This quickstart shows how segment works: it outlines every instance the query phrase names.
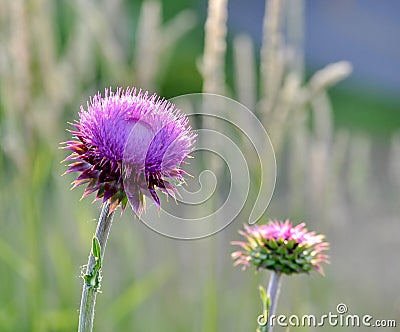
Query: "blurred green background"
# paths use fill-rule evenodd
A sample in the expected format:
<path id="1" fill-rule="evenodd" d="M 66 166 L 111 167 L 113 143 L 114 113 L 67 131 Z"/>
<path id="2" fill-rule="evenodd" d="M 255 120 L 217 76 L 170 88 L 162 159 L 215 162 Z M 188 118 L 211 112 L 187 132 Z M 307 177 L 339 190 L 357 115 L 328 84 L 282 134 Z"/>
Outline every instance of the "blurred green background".
<path id="1" fill-rule="evenodd" d="M 199 1 L 159 1 L 0 0 L 0 331 L 70 331 L 76 329 L 81 286 L 80 268 L 86 261 L 100 206 L 89 199 L 80 201 L 81 189 L 68 191 L 74 176 L 59 176 L 66 170 L 60 161 L 66 157 L 65 151 L 59 150 L 59 143 L 68 139 L 67 123 L 76 119 L 79 106 L 86 103 L 89 96 L 110 86 L 136 86 L 169 98 L 186 93 L 201 92 L 206 78 L 201 69 L 204 46 L 207 3 Z M 226 55 L 221 70 L 225 74 L 223 91 L 229 96 L 246 104 L 240 97 L 237 51 L 234 46 L 237 37 L 244 33 L 254 52 L 251 62 L 255 81 L 254 110 L 270 131 L 272 142 L 277 145 L 278 180 L 275 194 L 267 213 L 270 218 L 305 220 L 310 228 L 326 234 L 331 246 L 331 265 L 326 267 L 326 278 L 315 275 L 286 278 L 277 312 L 305 314 L 334 312 L 338 303 L 347 303 L 350 313 L 371 315 L 377 319 L 396 319 L 400 325 L 400 293 L 397 286 L 400 267 L 398 256 L 400 249 L 399 203 L 400 185 L 400 100 L 396 81 L 385 86 L 385 76 L 380 76 L 378 83 L 357 54 L 369 53 L 369 47 L 353 54 L 355 58 L 326 59 L 312 48 L 315 35 L 309 36 L 307 24 L 327 6 L 305 1 L 297 17 L 303 30 L 304 67 L 296 72 L 304 88 L 315 72 L 330 61 L 347 60 L 353 62 L 355 78 L 334 87 L 326 93 L 324 86 L 320 99 L 312 100 L 301 106 L 291 105 L 284 125 L 270 117 L 273 113 L 263 113 L 262 77 L 270 74 L 259 71 L 264 5 L 250 0 L 247 8 L 232 0 L 229 5 Z M 210 238 L 194 241 L 177 241 L 158 235 L 134 218 L 132 210 L 115 217 L 105 257 L 103 293 L 98 296 L 94 331 L 254 331 L 261 308 L 257 288 L 258 283 L 266 284 L 268 273 L 243 272 L 232 266 L 230 240 L 236 240 L 243 220 L 235 220 L 227 229 Z M 251 17 L 255 11 L 260 16 L 246 32 L 240 17 Z M 385 45 L 394 59 L 398 53 L 398 43 L 388 40 Z M 319 36 L 324 39 L 324 32 L 335 37 L 335 28 L 321 26 Z M 391 58 L 371 58 L 369 62 L 385 67 Z M 347 15 L 350 30 L 363 18 Z M 335 20 L 340 22 L 340 6 L 348 10 L 343 1 L 338 1 Z M 324 125 L 319 127 L 318 114 L 326 114 Z M 352 10 L 356 12 L 362 2 L 354 1 Z M 371 10 L 369 14 L 378 13 L 381 20 L 385 12 Z M 350 38 L 349 45 L 360 44 Z M 399 67 L 390 69 L 399 75 Z M 290 14 L 282 24 L 290 21 Z"/>

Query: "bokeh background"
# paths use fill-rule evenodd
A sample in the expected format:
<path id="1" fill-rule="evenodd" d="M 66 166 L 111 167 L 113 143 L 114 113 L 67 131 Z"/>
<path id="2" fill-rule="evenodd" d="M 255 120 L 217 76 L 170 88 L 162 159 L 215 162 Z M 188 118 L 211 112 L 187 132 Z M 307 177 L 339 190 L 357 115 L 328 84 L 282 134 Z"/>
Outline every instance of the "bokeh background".
<path id="1" fill-rule="evenodd" d="M 191 92 L 221 93 L 240 101 L 255 113 L 269 131 L 277 159 L 278 175 L 275 193 L 263 222 L 270 218 L 306 221 L 310 228 L 326 234 L 331 246 L 331 264 L 325 268 L 326 277 L 315 275 L 285 278 L 277 313 L 321 315 L 335 310 L 337 304 L 346 303 L 351 314 L 370 314 L 376 319 L 395 319 L 400 326 L 400 292 L 398 287 L 400 242 L 400 96 L 399 1 L 318 1 L 314 0 L 220 1 L 188 1 L 0 0 L 0 331 L 70 331 L 76 329 L 81 288 L 80 267 L 85 264 L 100 205 L 87 199 L 80 201 L 82 190 L 68 191 L 73 176 L 60 176 L 66 169 L 60 162 L 67 154 L 59 148 L 59 142 L 68 140 L 67 122 L 75 120 L 80 106 L 93 94 L 110 86 L 137 86 L 169 98 Z M 238 239 L 237 231 L 246 219 L 244 214 L 215 236 L 197 241 L 172 240 L 150 230 L 128 212 L 116 215 L 105 258 L 103 287 L 96 306 L 95 331 L 254 331 L 261 308 L 257 286 L 267 283 L 268 273 L 243 272 L 232 266 L 230 240 Z"/>

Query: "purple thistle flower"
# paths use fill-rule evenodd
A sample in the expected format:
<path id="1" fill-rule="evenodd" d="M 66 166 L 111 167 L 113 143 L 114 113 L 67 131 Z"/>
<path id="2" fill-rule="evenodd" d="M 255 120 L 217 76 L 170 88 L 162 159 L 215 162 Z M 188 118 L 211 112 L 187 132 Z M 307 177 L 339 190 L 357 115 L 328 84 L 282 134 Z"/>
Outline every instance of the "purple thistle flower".
<path id="1" fill-rule="evenodd" d="M 187 117 L 179 112 L 174 105 L 154 94 L 150 97 L 147 92 L 143 93 L 129 88 L 125 90 L 118 88 L 116 92 L 106 89 L 104 97 L 99 93 L 90 99 L 85 110 L 81 105 L 78 121 L 71 125 L 76 128 L 72 131 L 75 140 L 65 142 L 63 148 L 73 152 L 63 161 L 72 161 L 66 173 L 76 172 L 80 173 L 73 183 L 73 188 L 85 184 L 86 188 L 82 197 L 97 192 L 95 199 L 110 200 L 112 212 L 121 204 L 123 211 L 129 200 L 134 210 L 139 214 L 143 211 L 145 202 L 144 195 L 151 197 L 159 206 L 160 202 L 156 189 L 175 197 L 176 189 L 170 182 L 184 182 L 183 175 L 186 174 L 180 167 L 191 151 L 194 143 L 194 136 L 191 132 Z"/>
<path id="2" fill-rule="evenodd" d="M 246 238 L 247 242 L 237 241 L 233 241 L 232 244 L 240 246 L 243 250 L 233 252 L 231 256 L 235 261 L 234 265 L 242 264 L 244 270 L 251 265 L 256 266 L 257 270 L 261 268 L 272 270 L 276 272 L 288 274 L 299 273 L 307 273 L 314 269 L 323 274 L 321 263 L 328 263 L 328 256 L 321 252 L 328 250 L 329 244 L 323 241 L 325 235 L 318 235 L 313 232 L 308 232 L 304 222 L 294 227 L 288 219 L 284 222 L 278 221 L 271 221 L 266 225 L 244 226 L 245 230 L 238 233 Z"/>

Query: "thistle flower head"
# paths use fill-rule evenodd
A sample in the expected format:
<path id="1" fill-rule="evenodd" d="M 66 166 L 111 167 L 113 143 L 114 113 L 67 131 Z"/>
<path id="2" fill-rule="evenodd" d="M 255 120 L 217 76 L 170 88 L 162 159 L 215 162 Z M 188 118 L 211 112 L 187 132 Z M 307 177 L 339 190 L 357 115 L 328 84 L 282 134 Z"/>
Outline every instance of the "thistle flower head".
<path id="1" fill-rule="evenodd" d="M 329 246 L 327 242 L 324 242 L 324 235 L 318 235 L 313 232 L 308 232 L 304 222 L 294 227 L 288 219 L 284 222 L 278 221 L 271 221 L 265 225 L 244 226 L 245 230 L 238 233 L 246 238 L 246 242 L 235 241 L 231 244 L 240 246 L 241 250 L 232 253 L 232 257 L 235 261 L 234 265 L 242 264 L 244 270 L 252 264 L 258 269 L 267 269 L 286 274 L 301 273 L 307 273 L 315 269 L 323 275 L 323 270 L 320 264 L 324 262 L 328 264 L 328 256 L 322 253 L 327 250 Z"/>
<path id="2" fill-rule="evenodd" d="M 150 97 L 147 92 L 143 93 L 129 88 L 125 90 L 118 88 L 116 92 L 106 89 L 104 97 L 99 93 L 89 100 L 86 109 L 81 105 L 79 120 L 72 124 L 74 140 L 65 142 L 63 148 L 73 151 L 71 155 L 64 160 L 72 162 L 65 173 L 78 172 L 78 176 L 73 183 L 73 188 L 82 185 L 86 185 L 83 197 L 96 192 L 96 199 L 111 200 L 111 210 L 115 210 L 120 204 L 124 210 L 129 200 L 135 212 L 140 214 L 144 207 L 144 195 L 150 196 L 159 206 L 160 202 L 156 190 L 160 190 L 167 194 L 174 196 L 176 189 L 172 182 L 177 183 L 182 182 L 185 173 L 180 167 L 191 151 L 194 140 L 187 118 L 172 104 L 154 94 Z"/>

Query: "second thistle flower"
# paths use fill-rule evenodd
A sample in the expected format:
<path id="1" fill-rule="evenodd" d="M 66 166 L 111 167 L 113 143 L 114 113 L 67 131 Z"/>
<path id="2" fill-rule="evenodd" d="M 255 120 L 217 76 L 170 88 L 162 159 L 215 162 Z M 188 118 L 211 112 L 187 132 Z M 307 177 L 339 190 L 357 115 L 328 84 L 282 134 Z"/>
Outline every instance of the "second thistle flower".
<path id="1" fill-rule="evenodd" d="M 246 238 L 246 241 L 235 241 L 231 244 L 240 246 L 241 250 L 232 253 L 232 257 L 235 261 L 235 265 L 243 265 L 243 270 L 253 264 L 257 269 L 267 269 L 286 274 L 305 273 L 315 270 L 323 274 L 321 263 L 328 263 L 328 255 L 321 253 L 328 249 L 329 245 L 324 239 L 324 235 L 318 235 L 313 232 L 308 232 L 304 223 L 295 226 L 288 220 L 285 222 L 275 221 L 271 221 L 266 225 L 245 226 L 245 231 L 239 231 L 239 233 Z"/>

